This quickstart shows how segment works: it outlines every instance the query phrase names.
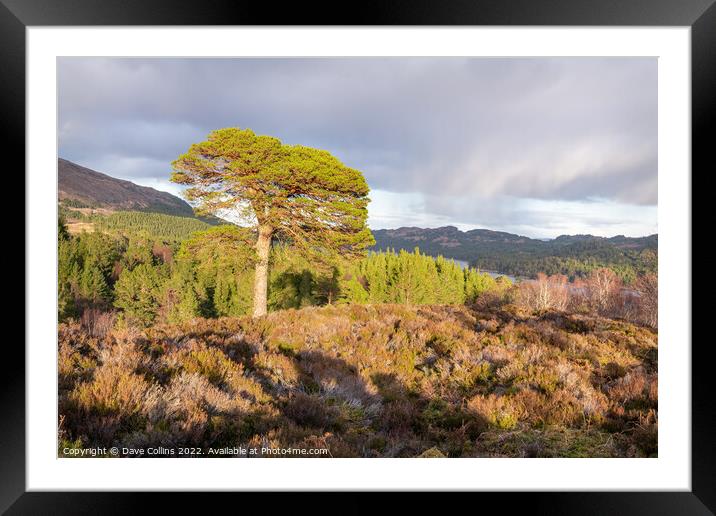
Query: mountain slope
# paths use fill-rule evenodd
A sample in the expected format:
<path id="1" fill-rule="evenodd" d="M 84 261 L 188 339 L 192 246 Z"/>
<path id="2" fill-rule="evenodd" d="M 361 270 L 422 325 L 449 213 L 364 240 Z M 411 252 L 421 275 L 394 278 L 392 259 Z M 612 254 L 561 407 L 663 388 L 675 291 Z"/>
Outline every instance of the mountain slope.
<path id="1" fill-rule="evenodd" d="M 188 217 L 195 217 L 192 207 L 186 202 L 170 193 L 159 191 L 153 188 L 137 185 L 129 181 L 118 179 L 76 164 L 64 159 L 58 158 L 58 197 L 60 201 L 75 201 L 89 206 L 124 211 L 128 210 L 153 212 Z"/>
<path id="2" fill-rule="evenodd" d="M 504 232 L 493 231 L 484 229 L 477 229 L 464 232 L 453 226 L 447 226 L 438 228 L 403 227 L 396 229 L 390 229 L 372 230 L 376 243 L 375 248 L 383 250 L 389 248 L 411 250 L 416 246 L 428 254 L 442 254 L 447 257 L 468 261 L 475 258 L 475 251 L 477 246 L 486 248 L 535 249 L 542 247 L 546 242 Z"/>

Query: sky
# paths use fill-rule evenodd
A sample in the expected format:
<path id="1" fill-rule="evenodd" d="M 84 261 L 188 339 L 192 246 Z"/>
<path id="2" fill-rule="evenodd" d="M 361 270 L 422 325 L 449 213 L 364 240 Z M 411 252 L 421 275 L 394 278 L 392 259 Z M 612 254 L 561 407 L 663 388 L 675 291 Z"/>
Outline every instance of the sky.
<path id="1" fill-rule="evenodd" d="M 172 161 L 196 142 L 205 140 L 211 129 L 236 126 L 280 138 L 285 144 L 299 144 L 328 150 L 348 166 L 362 171 L 371 189 L 368 224 L 373 229 L 407 226 L 432 227 L 452 225 L 464 230 L 483 228 L 510 232 L 537 238 L 551 238 L 563 234 L 579 234 L 640 236 L 657 233 L 657 58 L 246 58 L 226 59 L 124 58 L 74 58 L 58 58 L 58 124 L 59 156 L 103 173 L 180 195 L 182 188 L 169 182 Z"/>

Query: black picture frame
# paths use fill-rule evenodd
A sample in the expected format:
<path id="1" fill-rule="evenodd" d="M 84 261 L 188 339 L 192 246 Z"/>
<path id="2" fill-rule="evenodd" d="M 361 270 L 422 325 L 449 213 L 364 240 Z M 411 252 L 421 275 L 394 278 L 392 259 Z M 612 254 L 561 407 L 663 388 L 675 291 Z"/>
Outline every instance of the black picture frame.
<path id="1" fill-rule="evenodd" d="M 194 2 L 175 0 L 0 0 L 0 111 L 6 132 L 4 143 L 17 161 L 14 170 L 25 170 L 25 28 L 31 26 L 140 25 L 418 25 L 685 26 L 691 27 L 692 119 L 692 177 L 708 177 L 714 166 L 711 158 L 716 111 L 716 0 L 448 0 L 441 2 L 425 0 L 384 0 L 375 2 L 318 4 L 286 3 L 277 8 L 273 3 L 250 2 L 243 0 Z M 569 514 L 713 514 L 716 510 L 716 441 L 713 437 L 715 406 L 710 383 L 710 340 L 692 342 L 692 492 L 484 493 L 477 496 L 496 501 L 509 510 L 522 507 L 530 513 Z M 94 514 L 131 513 L 149 509 L 161 493 L 113 493 L 25 492 L 25 352 L 18 344 L 12 349 L 5 343 L 6 362 L 14 365 L 3 368 L 2 411 L 0 418 L 0 509 L 10 514 Z M 188 493 L 175 493 L 161 500 L 163 510 L 205 508 L 209 495 L 213 503 L 224 501 L 229 494 L 205 493 L 198 499 Z M 370 505 L 353 493 L 354 501 L 332 501 L 333 495 L 323 494 L 320 505 L 330 510 L 366 512 Z M 271 495 L 271 509 L 281 502 L 297 507 L 294 494 Z M 429 508 L 423 494 L 411 494 L 409 503 Z"/>

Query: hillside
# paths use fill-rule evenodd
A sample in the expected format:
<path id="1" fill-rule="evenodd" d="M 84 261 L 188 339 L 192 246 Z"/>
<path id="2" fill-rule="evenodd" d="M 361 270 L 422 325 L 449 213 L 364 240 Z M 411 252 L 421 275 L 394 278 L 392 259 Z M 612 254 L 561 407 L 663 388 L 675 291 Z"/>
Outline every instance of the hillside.
<path id="1" fill-rule="evenodd" d="M 657 336 L 654 331 L 620 321 L 591 316 L 544 311 L 536 315 L 511 307 L 480 309 L 461 306 L 346 305 L 273 312 L 265 318 L 196 319 L 179 325 L 160 325 L 141 330 L 97 325 L 89 329 L 74 321 L 59 326 L 59 374 L 60 450 L 99 446 L 135 447 L 199 446 L 206 457 L 208 448 L 249 449 L 283 448 L 328 449 L 331 457 L 640 457 L 657 455 Z"/>
<path id="2" fill-rule="evenodd" d="M 462 231 L 452 226 L 431 229 L 408 227 L 385 230 L 374 230 L 373 234 L 376 241 L 375 250 L 400 249 L 412 251 L 415 247 L 428 254 L 435 256 L 439 255 L 468 262 L 473 266 L 512 275 L 532 277 L 541 272 L 549 274 L 564 274 L 572 278 L 585 276 L 589 271 L 602 267 L 611 268 L 629 283 L 638 275 L 657 270 L 658 235 L 635 238 L 626 237 L 621 235 L 609 238 L 586 235 L 563 235 L 547 241 L 501 232 L 480 229 Z"/>
<path id="3" fill-rule="evenodd" d="M 153 188 L 137 185 L 129 181 L 118 179 L 59 158 L 58 163 L 58 200 L 66 202 L 64 204 L 76 207 L 90 207 L 117 210 L 143 211 L 188 217 L 194 217 L 193 209 L 188 203 L 170 193 L 159 191 Z"/>
<path id="4" fill-rule="evenodd" d="M 411 251 L 417 246 L 423 251 L 435 255 L 441 254 L 445 257 L 468 261 L 475 258 L 475 252 L 480 250 L 497 249 L 511 249 L 520 250 L 539 249 L 544 242 L 508 233 L 479 229 L 464 232 L 452 226 L 436 228 L 403 227 L 396 229 L 389 229 L 373 230 L 373 234 L 376 241 L 375 249 L 382 250 L 390 248 L 397 250 L 403 249 Z"/>
<path id="5" fill-rule="evenodd" d="M 106 233 L 128 236 L 142 235 L 158 241 L 169 242 L 180 242 L 190 237 L 193 233 L 207 230 L 213 226 L 194 217 L 180 217 L 157 213 L 151 213 L 131 211 L 118 211 L 105 216 L 93 217 L 93 225 L 96 230 Z"/>

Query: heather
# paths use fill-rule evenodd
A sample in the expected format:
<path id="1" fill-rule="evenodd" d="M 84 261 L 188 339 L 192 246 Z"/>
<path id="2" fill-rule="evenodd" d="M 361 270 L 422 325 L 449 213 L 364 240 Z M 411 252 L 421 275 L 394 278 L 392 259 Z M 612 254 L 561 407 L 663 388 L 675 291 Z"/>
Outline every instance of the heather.
<path id="1" fill-rule="evenodd" d="M 60 451 L 66 447 L 110 446 L 221 447 L 243 446 L 328 448 L 333 457 L 649 457 L 657 454 L 657 334 L 647 326 L 588 313 L 529 307 L 514 293 L 497 300 L 484 295 L 482 302 L 463 305 L 349 304 L 279 310 L 260 318 L 243 317 L 195 318 L 173 324 L 161 322 L 144 328 L 121 323 L 112 312 L 94 311 L 59 325 L 59 375 Z"/>

